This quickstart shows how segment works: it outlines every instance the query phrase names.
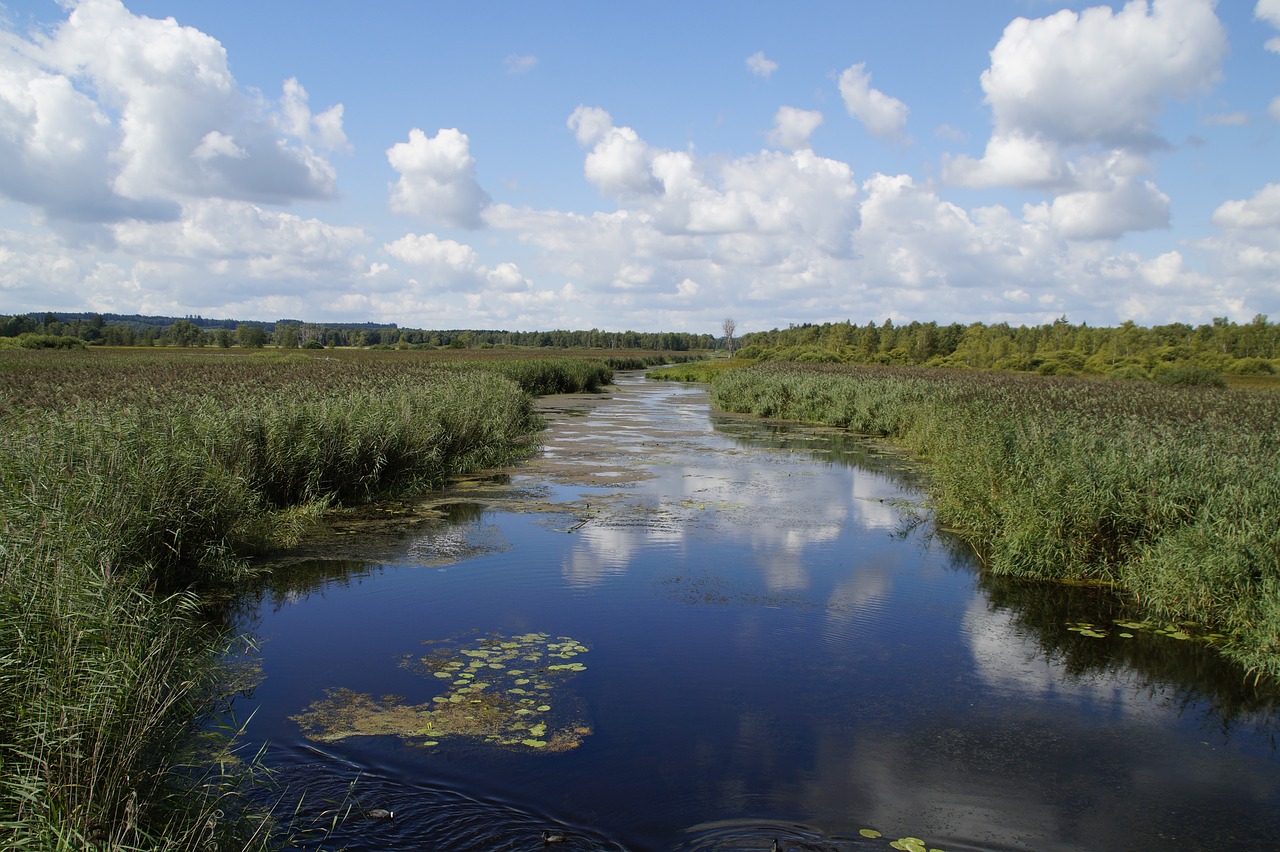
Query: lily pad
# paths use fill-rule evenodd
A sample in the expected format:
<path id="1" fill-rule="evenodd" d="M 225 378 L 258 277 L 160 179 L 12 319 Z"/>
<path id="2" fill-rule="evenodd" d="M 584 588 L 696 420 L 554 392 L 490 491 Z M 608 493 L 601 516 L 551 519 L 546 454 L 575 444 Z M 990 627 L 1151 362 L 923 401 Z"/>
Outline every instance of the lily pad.
<path id="1" fill-rule="evenodd" d="M 858 832 L 863 838 L 873 839 L 880 838 L 883 834 L 876 830 L 868 828 L 863 828 Z"/>
<path id="2" fill-rule="evenodd" d="M 530 633 L 512 637 L 486 637 L 462 647 L 444 648 L 418 660 L 406 661 L 407 666 L 429 676 L 432 682 L 451 681 L 444 692 L 424 704 L 411 705 L 392 695 L 380 699 L 337 688 L 293 718 L 308 738 L 330 742 L 356 736 L 395 735 L 422 745 L 437 745 L 447 737 L 466 737 L 501 746 L 556 752 L 576 748 L 592 728 L 569 716 L 575 701 L 560 694 L 566 679 L 586 668 L 581 662 L 547 665 L 551 658 L 568 659 L 587 652 L 588 647 L 569 637 L 558 637 L 552 642 L 547 634 Z M 509 663 L 520 658 L 536 664 L 532 669 L 507 669 Z M 478 670 L 484 670 L 484 681 L 475 679 Z M 560 709 L 551 716 L 553 706 Z"/>

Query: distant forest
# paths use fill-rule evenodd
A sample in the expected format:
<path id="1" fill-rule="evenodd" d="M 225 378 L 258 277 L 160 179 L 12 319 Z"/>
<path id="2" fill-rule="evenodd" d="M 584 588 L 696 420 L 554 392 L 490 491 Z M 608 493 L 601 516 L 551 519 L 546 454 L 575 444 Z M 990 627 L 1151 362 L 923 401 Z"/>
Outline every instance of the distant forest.
<path id="1" fill-rule="evenodd" d="M 744 358 L 896 365 L 911 365 L 1034 372 L 1044 375 L 1126 374 L 1134 378 L 1149 377 L 1168 367 L 1192 364 L 1222 373 L 1242 375 L 1276 375 L 1280 370 L 1280 326 L 1259 313 L 1250 323 L 1238 324 L 1221 317 L 1197 326 L 1181 323 L 1143 327 L 1128 321 L 1117 327 L 1094 327 L 1071 323 L 1064 317 L 1046 325 L 1030 326 L 979 323 L 940 325 L 932 322 L 895 325 L 890 321 L 859 326 L 849 322 L 798 325 L 783 329 L 745 334 L 737 342 L 737 356 Z"/>
<path id="2" fill-rule="evenodd" d="M 476 348 L 521 347 L 565 349 L 616 349 L 687 352 L 729 349 L 740 358 L 1009 370 L 1054 375 L 1129 373 L 1151 375 L 1171 365 L 1193 364 L 1226 374 L 1280 375 L 1280 326 L 1261 313 L 1242 325 L 1221 317 L 1200 325 L 1180 323 L 1143 327 L 1128 321 L 1117 327 L 1094 327 L 1062 318 L 1043 325 L 909 323 L 896 326 L 891 320 L 860 325 L 849 321 L 802 325 L 745 334 L 732 340 L 710 334 L 590 330 L 516 331 L 475 329 L 427 330 L 372 323 L 318 324 L 286 319 L 269 322 L 183 317 L 48 312 L 0 316 L 0 344 L 32 346 L 77 345 L 279 348 L 367 347 L 388 348 Z"/>
<path id="3" fill-rule="evenodd" d="M 470 329 L 432 330 L 401 328 L 395 324 L 355 323 L 322 324 L 286 319 L 270 322 L 209 319 L 198 316 L 176 317 L 82 313 L 35 313 L 0 316 L 0 338 L 17 338 L 24 335 L 70 338 L 92 345 L 201 347 L 208 346 L 256 348 L 266 346 L 288 348 L 367 347 L 410 348 L 471 348 L 524 347 L 612 349 L 675 351 L 711 350 L 717 346 L 714 335 L 676 332 L 621 332 L 552 330 L 527 332 Z"/>

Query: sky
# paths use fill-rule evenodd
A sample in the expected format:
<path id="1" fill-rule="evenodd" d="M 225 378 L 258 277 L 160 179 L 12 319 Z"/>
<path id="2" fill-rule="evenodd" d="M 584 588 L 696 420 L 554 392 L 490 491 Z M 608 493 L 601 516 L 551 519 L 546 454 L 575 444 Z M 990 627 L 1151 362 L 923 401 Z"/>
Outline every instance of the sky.
<path id="1" fill-rule="evenodd" d="M 52 310 L 318 322 L 392 322 L 415 328 L 586 329 L 718 333 L 726 316 L 743 332 L 831 321 L 1041 324 L 1061 317 L 1102 327 L 1280 316 L 1280 0 L 1136 0 L 1106 4 L 1037 0 L 833 0 L 598 3 L 234 0 L 0 0 L 0 313 Z"/>

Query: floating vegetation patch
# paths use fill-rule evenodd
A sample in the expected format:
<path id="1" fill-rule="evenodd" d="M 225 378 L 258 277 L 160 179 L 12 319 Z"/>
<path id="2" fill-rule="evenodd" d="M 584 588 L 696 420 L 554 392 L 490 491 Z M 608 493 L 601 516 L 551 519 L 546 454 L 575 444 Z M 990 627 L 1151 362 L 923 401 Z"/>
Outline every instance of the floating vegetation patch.
<path id="1" fill-rule="evenodd" d="M 566 678 L 586 669 L 579 657 L 589 649 L 572 638 L 541 633 L 528 633 L 515 636 L 489 636 L 460 647 L 440 648 L 420 658 L 406 659 L 405 665 L 448 687 L 426 704 L 412 705 L 397 696 L 377 698 L 345 689 L 330 690 L 324 698 L 292 718 L 308 738 L 319 741 L 335 741 L 357 736 L 395 735 L 428 748 L 449 737 L 473 739 L 505 747 L 560 752 L 576 748 L 592 731 L 572 710 L 573 702 L 558 688 Z"/>
<path id="2" fill-rule="evenodd" d="M 1212 645 L 1218 645 L 1227 641 L 1228 637 L 1223 633 L 1207 632 L 1197 622 L 1161 623 L 1148 620 L 1144 621 L 1116 620 L 1113 626 L 1120 631 L 1116 634 L 1123 639 L 1134 639 L 1138 631 L 1182 641 L 1193 640 Z M 1067 622 L 1067 630 L 1091 638 L 1105 638 L 1110 635 L 1110 631 L 1088 622 Z"/>
<path id="3" fill-rule="evenodd" d="M 903 852 L 942 852 L 944 851 L 927 845 L 925 841 L 920 838 L 911 836 L 888 840 L 880 831 L 870 828 L 862 828 L 857 832 L 863 839 L 874 840 L 885 839 L 889 848 Z"/>

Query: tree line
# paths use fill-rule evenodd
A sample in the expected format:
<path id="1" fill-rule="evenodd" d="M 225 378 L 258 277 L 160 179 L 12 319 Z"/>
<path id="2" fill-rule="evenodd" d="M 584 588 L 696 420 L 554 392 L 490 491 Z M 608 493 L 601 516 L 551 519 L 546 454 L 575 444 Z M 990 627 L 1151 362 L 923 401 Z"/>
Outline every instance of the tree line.
<path id="1" fill-rule="evenodd" d="M 1221 317 L 1200 325 L 1176 323 L 1146 327 L 1127 321 L 1116 327 L 1092 327 L 1085 323 L 1073 324 L 1066 317 L 1038 326 L 975 323 L 942 325 L 932 322 L 896 325 L 890 320 L 859 325 L 849 321 L 800 325 L 743 335 L 738 339 L 739 357 L 803 361 L 930 366 L 1006 370 L 1055 375 L 1087 373 L 1106 374 L 1125 369 L 1149 371 L 1162 365 L 1192 363 L 1220 371 L 1247 374 L 1275 374 L 1280 366 L 1280 326 L 1261 313 L 1242 325 Z"/>
<path id="2" fill-rule="evenodd" d="M 281 319 L 272 323 L 207 320 L 197 316 L 183 318 L 50 313 L 0 315 L 0 338 L 27 338 L 30 345 L 57 345 L 62 338 L 94 345 L 122 346 L 237 347 L 326 348 L 330 347 L 455 348 L 529 347 L 535 348 L 676 351 L 708 350 L 716 347 L 714 335 L 682 332 L 653 332 L 584 330 L 518 331 L 465 329 L 437 330 L 402 328 L 394 324 L 323 324 Z"/>

